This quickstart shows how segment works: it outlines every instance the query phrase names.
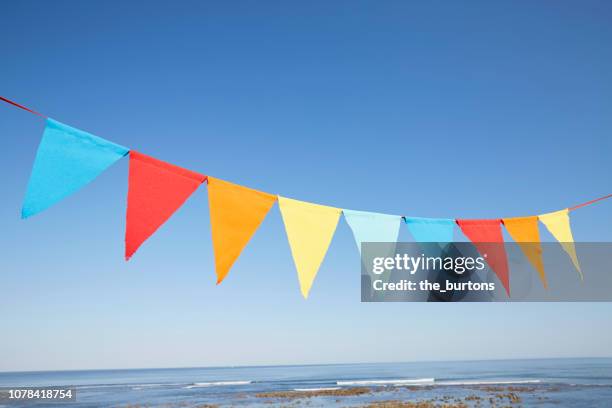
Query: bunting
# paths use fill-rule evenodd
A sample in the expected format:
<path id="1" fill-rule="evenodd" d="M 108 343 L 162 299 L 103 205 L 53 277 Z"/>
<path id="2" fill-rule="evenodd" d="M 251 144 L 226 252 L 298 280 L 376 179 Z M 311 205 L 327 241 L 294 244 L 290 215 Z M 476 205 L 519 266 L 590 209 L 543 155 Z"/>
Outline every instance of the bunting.
<path id="1" fill-rule="evenodd" d="M 109 167 L 128 153 L 129 149 L 96 136 L 51 119 L 47 117 L 46 126 L 36 156 L 26 193 L 22 209 L 22 218 L 27 218 L 40 212 L 50 207 L 64 198 L 77 191 L 92 181 Z"/>
<path id="2" fill-rule="evenodd" d="M 584 278 L 576 253 L 574 243 L 573 235 L 571 229 L 568 209 L 564 209 L 559 211 L 545 214 L 538 216 L 539 220 L 545 225 L 548 230 L 561 245 L 563 249 L 569 256 L 582 281 Z"/>
<path id="3" fill-rule="evenodd" d="M 426 243 L 448 243 L 453 242 L 453 234 L 455 223 L 453 219 L 448 219 L 420 218 L 416 217 L 404 217 L 404 220 L 411 234 L 417 242 Z"/>
<path id="4" fill-rule="evenodd" d="M 215 178 L 208 177 L 208 187 L 210 214 L 213 245 L 215 260 L 215 267 L 218 285 L 225 278 L 233 264 L 262 222 L 276 201 L 277 196 L 248 188 Z"/>
<path id="5" fill-rule="evenodd" d="M 487 262 L 496 274 L 502 283 L 509 297 L 510 295 L 510 287 L 507 258 L 504 246 L 504 242 L 500 223 L 501 219 L 485 220 L 459 220 L 458 218 L 457 223 L 463 232 L 474 244 L 482 256 L 485 257 Z"/>
<path id="6" fill-rule="evenodd" d="M 311 287 L 333 237 L 342 209 L 300 201 L 279 196 L 279 206 L 285 227 L 292 254 L 297 271 L 301 292 L 304 298 L 308 297 Z"/>
<path id="7" fill-rule="evenodd" d="M 136 251 L 189 197 L 206 180 L 207 176 L 150 157 L 86 132 L 61 123 L 20 104 L 0 96 L 0 100 L 46 119 L 45 129 L 37 151 L 22 208 L 22 217 L 27 218 L 46 209 L 85 186 L 121 158 L 130 153 L 125 240 L 125 256 L 128 260 Z M 209 201 L 217 283 L 223 280 L 274 204 L 278 200 L 291 251 L 297 271 L 302 295 L 307 298 L 319 268 L 331 243 L 342 209 L 280 197 L 214 178 L 209 179 Z M 438 243 L 452 243 L 455 222 L 483 255 L 510 296 L 510 284 L 507 260 L 500 223 L 504 224 L 508 232 L 537 271 L 544 286 L 547 287 L 537 220 L 543 223 L 569 256 L 581 279 L 583 275 L 577 256 L 569 218 L 569 212 L 612 197 L 610 194 L 562 210 L 537 216 L 485 220 L 439 219 L 406 217 L 350 210 L 344 210 L 346 220 L 361 251 L 362 242 L 396 242 L 402 217 L 417 243 L 435 243 L 430 247 L 439 252 Z"/>
<path id="8" fill-rule="evenodd" d="M 398 238 L 399 230 L 401 222 L 401 217 L 397 216 L 378 213 L 349 210 L 344 209 L 343 212 L 345 219 L 351 229 L 358 248 L 361 254 L 361 244 L 364 242 L 396 242 Z"/>
<path id="9" fill-rule="evenodd" d="M 130 154 L 125 242 L 125 256 L 126 260 L 130 259 L 143 242 L 151 236 L 189 197 L 207 178 L 203 175 L 159 160 L 132 150 Z"/>
<path id="10" fill-rule="evenodd" d="M 514 241 L 517 242 L 523 253 L 532 265 L 537 271 L 544 287 L 548 287 L 542 259 L 542 251 L 538 226 L 538 216 L 531 216 L 529 217 L 523 217 L 505 218 L 501 220 L 506 229 Z"/>

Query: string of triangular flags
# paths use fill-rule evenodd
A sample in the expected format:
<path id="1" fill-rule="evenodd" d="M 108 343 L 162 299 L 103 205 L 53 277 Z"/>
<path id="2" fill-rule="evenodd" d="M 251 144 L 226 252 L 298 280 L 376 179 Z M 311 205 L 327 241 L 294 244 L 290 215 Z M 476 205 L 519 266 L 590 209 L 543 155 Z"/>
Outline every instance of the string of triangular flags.
<path id="1" fill-rule="evenodd" d="M 22 209 L 22 218 L 27 218 L 48 208 L 85 186 L 121 158 L 129 155 L 128 194 L 125 239 L 125 257 L 127 261 L 149 237 L 173 215 L 201 184 L 207 183 L 217 284 L 221 283 L 274 204 L 278 203 L 297 273 L 302 295 L 307 298 L 320 266 L 326 254 L 342 213 L 351 230 L 359 250 L 362 242 L 397 242 L 400 224 L 405 224 L 416 242 L 453 242 L 455 224 L 473 242 L 477 250 L 488 253 L 487 262 L 510 296 L 510 279 L 506 254 L 503 245 L 502 224 L 538 273 L 545 288 L 547 283 L 542 257 L 538 222 L 542 223 L 562 246 L 582 279 L 583 274 L 576 254 L 569 216 L 569 211 L 612 197 L 612 194 L 569 208 L 536 216 L 494 219 L 439 219 L 412 217 L 342 209 L 288 198 L 263 192 L 179 167 L 159 160 L 54 120 L 15 102 L 0 96 L 0 100 L 45 118 L 46 124 L 37 152 Z"/>

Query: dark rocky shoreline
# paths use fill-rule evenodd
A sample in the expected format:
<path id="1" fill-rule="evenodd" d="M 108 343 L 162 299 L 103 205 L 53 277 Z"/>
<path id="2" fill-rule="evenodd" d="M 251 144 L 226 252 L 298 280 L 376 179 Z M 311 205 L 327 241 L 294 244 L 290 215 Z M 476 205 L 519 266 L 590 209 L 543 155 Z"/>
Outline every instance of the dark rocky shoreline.
<path id="1" fill-rule="evenodd" d="M 535 393 L 538 387 L 529 386 L 442 386 L 428 385 L 424 386 L 367 387 L 342 388 L 335 390 L 289 391 L 282 391 L 259 393 L 254 397 L 266 399 L 269 404 L 290 405 L 304 401 L 306 405 L 310 405 L 309 400 L 314 398 L 327 397 L 337 397 L 334 403 L 342 403 L 345 397 L 373 395 L 380 393 L 389 393 L 406 391 L 415 392 L 414 400 L 404 398 L 380 400 L 357 405 L 349 404 L 353 406 L 372 408 L 467 408 L 473 407 L 480 408 L 509 408 L 522 406 L 523 400 L 522 393 Z M 455 389 L 459 388 L 474 391 L 468 395 L 461 397 L 454 396 L 444 392 L 444 389 Z M 425 391 L 432 391 L 438 389 L 442 395 L 431 398 L 419 398 L 418 393 Z M 540 395 L 539 400 L 548 398 Z"/>

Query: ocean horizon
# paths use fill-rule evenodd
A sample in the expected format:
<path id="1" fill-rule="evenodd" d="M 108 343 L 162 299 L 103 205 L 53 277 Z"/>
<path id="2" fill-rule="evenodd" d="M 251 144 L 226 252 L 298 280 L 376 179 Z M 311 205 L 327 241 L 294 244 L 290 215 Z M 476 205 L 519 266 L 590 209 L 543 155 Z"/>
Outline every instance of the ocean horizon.
<path id="1" fill-rule="evenodd" d="M 375 361 L 353 362 L 288 363 L 270 364 L 237 364 L 215 365 L 176 366 L 162 367 L 128 367 L 94 368 L 54 369 L 30 370 L 0 370 L 0 374 L 21 373 L 39 373 L 62 372 L 104 371 L 156 370 L 169 370 L 202 369 L 237 368 L 290 367 L 327 366 L 358 365 L 377 364 L 381 365 L 388 364 L 418 364 L 431 363 L 490 362 L 513 361 L 531 361 L 562 360 L 612 360 L 612 356 L 592 356 L 588 357 L 545 357 L 541 358 L 531 357 L 505 358 L 465 359 L 446 359 L 436 360 L 432 359 L 403 361 Z"/>
<path id="2" fill-rule="evenodd" d="M 561 358 L 383 363 L 362 363 L 250 366 L 81 370 L 0 372 L 0 387 L 73 387 L 76 391 L 76 401 L 57 405 L 45 402 L 45 406 L 97 407 L 140 406 L 157 407 L 245 406 L 296 405 L 306 403 L 310 406 L 375 406 L 400 401 L 428 403 L 435 407 L 436 402 L 455 403 L 457 407 L 496 406 L 491 401 L 510 407 L 523 405 L 588 407 L 607 406 L 605 401 L 612 401 L 612 357 Z M 11 404 L 2 406 L 32 406 Z M 490 405 L 481 405 L 488 400 Z"/>

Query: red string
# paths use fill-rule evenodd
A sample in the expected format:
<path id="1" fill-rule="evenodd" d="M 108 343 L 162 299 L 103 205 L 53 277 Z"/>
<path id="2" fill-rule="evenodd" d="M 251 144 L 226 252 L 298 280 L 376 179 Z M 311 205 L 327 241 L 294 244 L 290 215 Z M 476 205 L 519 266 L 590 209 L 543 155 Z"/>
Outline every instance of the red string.
<path id="1" fill-rule="evenodd" d="M 570 211 L 572 211 L 586 206 L 597 202 L 603 200 L 607 199 L 611 197 L 612 197 L 612 194 L 608 194 L 608 195 L 582 203 L 569 208 Z"/>
<path id="2" fill-rule="evenodd" d="M 46 116 L 40 113 L 26 107 L 22 105 L 8 99 L 1 96 L 0 95 L 0 100 L 15 106 L 31 113 L 39 116 L 44 118 L 48 118 Z"/>

